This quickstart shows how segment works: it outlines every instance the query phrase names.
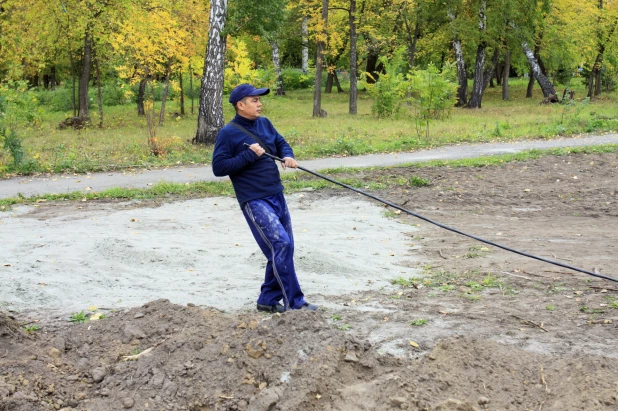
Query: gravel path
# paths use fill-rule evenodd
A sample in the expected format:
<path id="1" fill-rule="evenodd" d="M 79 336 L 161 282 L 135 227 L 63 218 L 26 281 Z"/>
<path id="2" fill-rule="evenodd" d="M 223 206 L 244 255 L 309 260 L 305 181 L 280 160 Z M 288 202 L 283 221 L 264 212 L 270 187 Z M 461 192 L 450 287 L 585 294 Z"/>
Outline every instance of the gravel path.
<path id="1" fill-rule="evenodd" d="M 160 181 L 166 181 L 180 183 L 219 180 L 213 174 L 210 166 L 183 166 L 152 170 L 137 170 L 114 172 L 93 173 L 88 175 L 66 174 L 37 177 L 20 177 L 0 181 L 0 198 L 16 197 L 20 193 L 26 197 L 54 193 L 65 193 L 83 190 L 101 191 L 112 187 L 145 188 Z M 362 167 L 385 166 L 433 160 L 449 160 L 520 152 L 529 149 L 541 149 L 609 144 L 618 144 L 618 133 L 594 136 L 573 137 L 547 140 L 532 140 L 504 143 L 464 144 L 412 152 L 389 154 L 380 154 L 350 157 L 330 158 L 302 161 L 301 165 L 306 168 L 316 170 L 340 167 Z"/>

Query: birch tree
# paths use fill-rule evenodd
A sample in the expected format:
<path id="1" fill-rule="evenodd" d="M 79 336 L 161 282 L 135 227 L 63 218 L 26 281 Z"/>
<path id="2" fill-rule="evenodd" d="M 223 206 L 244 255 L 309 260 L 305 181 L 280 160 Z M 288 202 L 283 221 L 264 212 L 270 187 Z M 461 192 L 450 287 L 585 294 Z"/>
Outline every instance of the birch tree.
<path id="1" fill-rule="evenodd" d="M 485 38 L 484 39 L 487 28 L 487 17 L 486 13 L 487 9 L 487 0 L 481 0 L 478 13 L 478 25 L 481 39 L 480 40 L 477 48 L 473 87 L 471 97 L 467 107 L 470 108 L 481 108 L 482 97 L 484 89 L 484 79 L 485 57 L 485 53 L 487 45 Z"/>
<path id="2" fill-rule="evenodd" d="M 224 125 L 222 99 L 224 80 L 225 56 L 226 46 L 224 29 L 226 21 L 228 4 L 227 0 L 211 0 L 209 20 L 209 33 L 202 77 L 198 113 L 198 121 L 196 134 L 192 141 L 201 144 L 214 144 L 218 132 Z"/>

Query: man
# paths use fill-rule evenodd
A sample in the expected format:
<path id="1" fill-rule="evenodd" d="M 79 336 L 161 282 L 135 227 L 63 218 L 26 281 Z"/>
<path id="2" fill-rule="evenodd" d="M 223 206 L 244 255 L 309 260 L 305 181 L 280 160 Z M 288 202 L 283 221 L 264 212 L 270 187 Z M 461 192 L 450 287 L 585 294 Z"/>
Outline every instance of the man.
<path id="1" fill-rule="evenodd" d="M 306 302 L 295 272 L 293 259 L 294 243 L 291 220 L 283 193 L 283 187 L 276 162 L 263 153 L 268 152 L 283 159 L 282 168 L 296 168 L 297 164 L 292 149 L 267 118 L 261 117 L 262 104 L 260 97 L 269 93 L 271 89 L 265 88 L 257 89 L 249 84 L 241 84 L 231 92 L 229 102 L 235 107 L 236 115 L 232 121 L 222 128 L 217 136 L 213 156 L 212 168 L 216 176 L 230 176 L 239 204 L 256 241 L 267 259 L 265 278 L 257 304 L 258 311 L 275 312 L 282 312 L 292 309 L 318 310 L 318 306 Z"/>

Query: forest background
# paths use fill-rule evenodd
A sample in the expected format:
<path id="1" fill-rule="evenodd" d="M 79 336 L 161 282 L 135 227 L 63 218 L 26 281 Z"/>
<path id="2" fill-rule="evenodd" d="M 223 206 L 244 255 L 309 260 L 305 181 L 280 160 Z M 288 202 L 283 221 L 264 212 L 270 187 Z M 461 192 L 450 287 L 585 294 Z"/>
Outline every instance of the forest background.
<path id="1" fill-rule="evenodd" d="M 31 1 L 0 0 L 0 176 L 70 171 L 82 172 L 163 165 L 209 163 L 215 134 L 234 113 L 225 96 L 236 85 L 247 82 L 274 90 L 265 100 L 264 113 L 294 147 L 298 159 L 410 150 L 454 143 L 533 138 L 618 130 L 618 3 L 614 0 L 339 0 L 265 0 L 257 2 L 246 0 L 104 0 Z"/>

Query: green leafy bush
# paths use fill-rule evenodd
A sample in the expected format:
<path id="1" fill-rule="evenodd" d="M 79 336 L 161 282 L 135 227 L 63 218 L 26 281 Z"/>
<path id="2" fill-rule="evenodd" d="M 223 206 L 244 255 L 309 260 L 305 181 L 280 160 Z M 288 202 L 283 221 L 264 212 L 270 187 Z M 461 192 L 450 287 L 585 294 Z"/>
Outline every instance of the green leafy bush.
<path id="1" fill-rule="evenodd" d="M 25 125 L 32 126 L 39 124 L 44 110 L 38 106 L 38 100 L 35 93 L 28 91 L 28 85 L 27 81 L 19 80 L 21 81 L 11 81 L 0 84 L 0 124 L 15 126 Z"/>
<path id="2" fill-rule="evenodd" d="M 11 155 L 13 159 L 13 166 L 18 167 L 22 163 L 24 156 L 24 150 L 21 141 L 13 130 L 0 129 L 0 139 L 2 140 L 4 149 L 8 151 Z"/>
<path id="3" fill-rule="evenodd" d="M 445 65 L 441 72 L 431 63 L 425 70 L 414 70 L 413 74 L 408 74 L 407 90 L 411 102 L 416 109 L 417 117 L 424 119 L 444 119 L 449 118 L 456 103 L 456 93 L 458 85 L 453 79 L 453 69 L 451 65 Z"/>
<path id="4" fill-rule="evenodd" d="M 310 73 L 305 74 L 299 69 L 290 68 L 286 68 L 282 70 L 282 75 L 285 89 L 288 90 L 304 89 L 312 87 L 315 81 L 315 74 L 314 70 L 309 72 Z"/>
<path id="5" fill-rule="evenodd" d="M 381 74 L 374 84 L 370 84 L 363 82 L 373 100 L 371 109 L 373 114 L 379 118 L 383 118 L 395 116 L 399 112 L 407 84 L 404 72 L 405 68 L 404 57 L 404 49 L 400 49 L 390 60 L 383 56 L 379 60 L 384 66 L 385 72 Z M 373 78 L 370 73 L 365 73 L 366 77 Z"/>

